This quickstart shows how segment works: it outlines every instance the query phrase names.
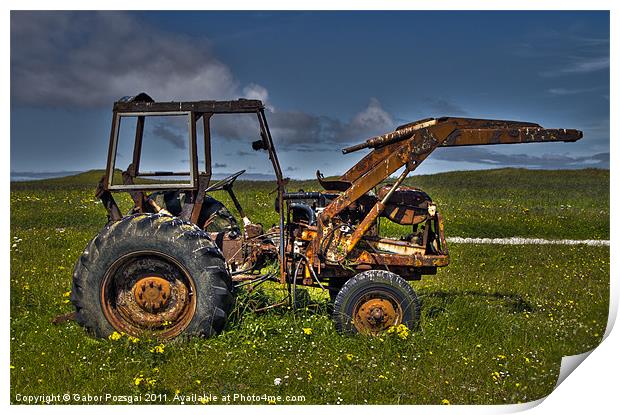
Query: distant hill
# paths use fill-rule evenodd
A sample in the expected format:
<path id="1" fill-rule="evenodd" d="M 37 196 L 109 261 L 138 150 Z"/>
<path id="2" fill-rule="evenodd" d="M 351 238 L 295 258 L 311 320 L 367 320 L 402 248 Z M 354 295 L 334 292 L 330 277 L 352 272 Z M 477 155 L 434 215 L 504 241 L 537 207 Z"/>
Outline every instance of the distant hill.
<path id="1" fill-rule="evenodd" d="M 101 178 L 106 172 L 101 169 L 82 172 L 50 172 L 44 173 L 22 172 L 11 172 L 11 187 L 15 189 L 32 188 L 82 187 L 95 187 Z M 266 182 L 276 180 L 274 175 L 258 173 L 246 173 L 240 177 L 240 181 L 257 181 Z M 213 180 L 220 180 L 228 176 L 233 173 L 217 173 L 212 176 Z M 115 170 L 115 181 L 121 182 L 121 170 Z"/>
<path id="2" fill-rule="evenodd" d="M 536 181 L 542 178 L 553 181 L 572 181 L 576 183 L 585 178 L 609 182 L 610 172 L 605 169 L 557 170 L 537 170 L 514 168 L 504 168 L 502 169 L 446 172 L 424 175 L 412 175 L 406 179 L 404 184 L 424 188 L 451 187 L 457 190 L 472 181 L 485 183 L 489 186 L 511 186 L 519 182 L 531 180 Z M 25 181 L 11 181 L 12 190 L 37 189 L 80 188 L 94 188 L 104 174 L 104 170 L 92 170 L 67 176 Z M 249 187 L 264 187 L 273 190 L 275 177 L 264 174 L 245 173 L 236 180 L 238 189 Z M 289 192 L 301 189 L 310 190 L 321 190 L 318 180 L 312 179 L 307 180 L 291 180 L 288 188 Z M 228 175 L 228 173 L 214 175 L 213 180 L 219 180 Z M 121 181 L 121 170 L 116 170 L 115 175 L 115 180 Z"/>
<path id="3" fill-rule="evenodd" d="M 47 172 L 17 172 L 11 171 L 10 174 L 11 181 L 25 181 L 45 179 L 52 178 L 65 177 L 75 175 L 82 173 L 81 171 L 69 171 Z"/>

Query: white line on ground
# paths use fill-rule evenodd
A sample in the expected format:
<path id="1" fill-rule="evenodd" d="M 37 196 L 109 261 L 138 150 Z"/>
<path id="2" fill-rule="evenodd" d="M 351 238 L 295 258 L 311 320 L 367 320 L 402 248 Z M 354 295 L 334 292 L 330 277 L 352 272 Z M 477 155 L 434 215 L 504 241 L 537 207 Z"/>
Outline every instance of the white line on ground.
<path id="1" fill-rule="evenodd" d="M 578 245 L 601 246 L 610 246 L 610 240 L 572 240 L 568 239 L 554 240 L 550 240 L 538 238 L 524 238 L 520 237 L 500 238 L 473 238 L 451 237 L 446 238 L 448 243 L 467 244 L 483 244 L 516 245 Z"/>

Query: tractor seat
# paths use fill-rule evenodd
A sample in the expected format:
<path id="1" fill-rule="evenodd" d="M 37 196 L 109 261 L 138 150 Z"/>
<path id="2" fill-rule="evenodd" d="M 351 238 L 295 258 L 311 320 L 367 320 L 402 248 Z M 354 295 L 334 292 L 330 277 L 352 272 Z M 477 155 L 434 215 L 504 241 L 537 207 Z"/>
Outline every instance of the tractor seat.
<path id="1" fill-rule="evenodd" d="M 316 175 L 319 182 L 324 189 L 328 191 L 334 191 L 343 192 L 350 188 L 352 184 L 351 182 L 335 179 L 329 180 L 325 180 L 323 174 L 322 175 L 318 169 Z"/>

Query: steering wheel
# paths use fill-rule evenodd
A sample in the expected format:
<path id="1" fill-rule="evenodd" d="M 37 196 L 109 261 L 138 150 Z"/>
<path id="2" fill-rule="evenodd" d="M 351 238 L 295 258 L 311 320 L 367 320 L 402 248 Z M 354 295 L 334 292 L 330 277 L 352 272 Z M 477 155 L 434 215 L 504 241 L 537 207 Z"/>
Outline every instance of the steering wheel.
<path id="1" fill-rule="evenodd" d="M 225 190 L 233 185 L 234 182 L 238 177 L 246 172 L 246 170 L 241 170 L 209 186 L 205 191 L 206 192 L 221 190 Z"/>

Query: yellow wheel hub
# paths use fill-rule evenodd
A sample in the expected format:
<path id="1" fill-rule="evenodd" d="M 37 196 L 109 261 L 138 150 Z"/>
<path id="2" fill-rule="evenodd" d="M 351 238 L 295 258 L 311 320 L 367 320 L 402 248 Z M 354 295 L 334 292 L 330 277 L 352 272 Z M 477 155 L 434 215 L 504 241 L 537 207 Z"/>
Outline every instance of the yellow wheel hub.
<path id="1" fill-rule="evenodd" d="M 396 324 L 399 324 L 402 318 L 402 312 L 398 306 L 396 309 L 390 300 L 383 298 L 372 298 L 360 303 L 355 313 L 353 322 L 358 332 L 370 334 L 377 334 Z"/>

